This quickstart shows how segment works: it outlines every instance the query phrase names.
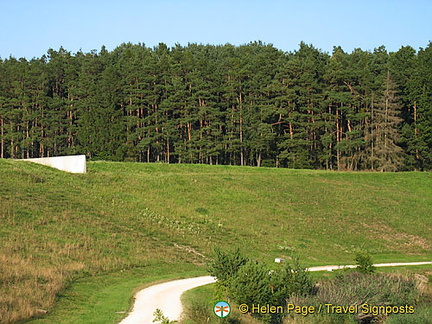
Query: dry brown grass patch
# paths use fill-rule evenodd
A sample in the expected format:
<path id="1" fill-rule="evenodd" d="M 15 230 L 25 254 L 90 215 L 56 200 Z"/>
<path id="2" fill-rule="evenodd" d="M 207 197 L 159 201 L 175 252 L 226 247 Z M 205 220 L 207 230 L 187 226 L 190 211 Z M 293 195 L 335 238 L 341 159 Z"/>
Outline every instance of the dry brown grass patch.
<path id="1" fill-rule="evenodd" d="M 382 239 L 387 242 L 387 247 L 393 247 L 400 251 L 408 251 L 412 252 L 420 248 L 424 250 L 428 250 L 431 249 L 431 244 L 425 238 L 418 236 L 406 233 L 398 232 L 393 228 L 381 222 L 376 222 L 372 224 L 362 223 L 362 226 L 368 229 L 372 236 L 378 237 Z"/>

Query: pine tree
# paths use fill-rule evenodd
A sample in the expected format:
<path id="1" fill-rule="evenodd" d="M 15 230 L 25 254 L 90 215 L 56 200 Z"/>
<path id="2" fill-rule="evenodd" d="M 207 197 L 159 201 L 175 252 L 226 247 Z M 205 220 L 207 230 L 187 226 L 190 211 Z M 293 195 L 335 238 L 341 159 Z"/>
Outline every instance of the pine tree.
<path id="1" fill-rule="evenodd" d="M 396 86 L 396 95 L 399 97 L 401 105 L 401 117 L 402 119 L 400 135 L 400 144 L 404 151 L 405 155 L 404 168 L 407 170 L 416 170 L 420 169 L 419 160 L 419 134 L 417 126 L 417 119 L 418 115 L 417 108 L 418 97 L 414 95 L 413 91 L 416 86 L 416 81 L 413 77 L 415 74 L 416 65 L 418 64 L 417 59 L 416 52 L 411 46 L 406 46 L 401 48 L 396 52 L 390 54 L 389 63 L 389 69 Z"/>
<path id="2" fill-rule="evenodd" d="M 413 74 L 412 84 L 410 86 L 412 95 L 414 99 L 413 111 L 415 140 L 415 148 L 417 161 L 420 169 L 423 170 L 432 170 L 432 43 L 431 41 L 425 49 L 419 49 L 416 68 Z"/>
<path id="3" fill-rule="evenodd" d="M 348 170 L 376 169 L 381 170 L 427 170 L 432 168 L 432 129 L 431 44 L 417 53 L 410 47 L 403 47 L 398 52 L 388 53 L 383 45 L 372 52 L 357 49 L 348 54 L 336 46 L 331 56 L 303 42 L 297 51 L 286 53 L 259 41 L 240 46 L 226 45 L 219 46 L 191 44 L 169 48 L 162 43 L 152 49 L 140 44 L 123 44 L 110 52 L 103 47 L 100 51 L 71 53 L 63 49 L 51 50 L 39 59 L 0 59 L 0 157 L 19 158 L 84 153 L 90 158 L 175 163 L 180 162 Z"/>
<path id="4" fill-rule="evenodd" d="M 287 87 L 284 100 L 287 102 L 284 113 L 282 117 L 288 125 L 288 128 L 284 130 L 285 134 L 285 138 L 279 145 L 280 152 L 279 159 L 284 166 L 296 168 L 310 168 L 319 167 L 320 164 L 318 154 L 321 149 L 320 137 L 322 132 L 320 128 L 323 124 L 321 118 L 322 103 L 324 98 L 323 93 L 323 86 L 324 68 L 328 57 L 313 47 L 302 42 L 299 50 L 290 56 L 283 79 Z"/>
<path id="5" fill-rule="evenodd" d="M 402 119 L 399 116 L 400 112 L 400 108 L 396 94 L 395 86 L 390 76 L 390 72 L 388 70 L 384 86 L 383 92 L 380 98 L 373 105 L 371 109 L 370 120 L 370 127 L 367 139 L 370 145 L 369 152 L 370 152 L 369 161 L 372 170 L 387 171 L 397 171 L 401 166 L 403 160 L 401 147 L 397 145 L 399 137 L 398 126 Z"/>

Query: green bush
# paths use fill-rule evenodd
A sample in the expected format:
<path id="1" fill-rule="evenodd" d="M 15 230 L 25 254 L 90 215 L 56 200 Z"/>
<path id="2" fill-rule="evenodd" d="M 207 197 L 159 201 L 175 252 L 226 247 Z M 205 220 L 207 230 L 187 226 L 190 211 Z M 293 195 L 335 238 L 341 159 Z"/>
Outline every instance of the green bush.
<path id="1" fill-rule="evenodd" d="M 368 253 L 364 252 L 358 252 L 355 259 L 357 267 L 356 270 L 357 271 L 364 274 L 370 274 L 375 273 L 376 269 L 373 264 L 372 258 L 371 257 Z"/>
<path id="2" fill-rule="evenodd" d="M 288 262 L 284 262 L 279 269 L 273 272 L 270 278 L 272 286 L 274 287 L 274 299 L 277 303 L 282 305 L 290 295 L 302 296 L 314 293 L 315 287 L 308 270 L 301 264 L 298 256 L 292 256 L 292 263 Z"/>
<path id="3" fill-rule="evenodd" d="M 228 293 L 230 285 L 232 280 L 236 275 L 241 266 L 245 265 L 248 261 L 247 257 L 243 256 L 238 248 L 232 251 L 225 252 L 218 248 L 214 248 L 214 253 L 213 260 L 207 263 L 207 268 L 208 272 L 217 279 L 216 286 L 216 291 L 217 299 L 224 299 Z"/>
<path id="4" fill-rule="evenodd" d="M 271 280 L 272 274 L 269 274 L 269 270 L 268 267 L 255 261 L 249 261 L 239 269 L 236 275 L 233 279 L 228 294 L 234 300 L 240 304 L 248 304 L 246 305 L 258 304 L 265 305 L 273 302 L 272 297 L 272 293 Z"/>
<path id="5" fill-rule="evenodd" d="M 306 295 L 313 292 L 314 286 L 307 270 L 301 266 L 298 257 L 294 257 L 292 263 L 286 262 L 277 267 L 277 269 L 272 269 L 267 265 L 251 260 L 241 255 L 238 249 L 231 253 L 226 253 L 219 250 L 215 250 L 215 256 L 212 262 L 209 263 L 208 268 L 210 273 L 217 278 L 216 289 L 216 293 L 220 298 L 227 297 L 239 304 L 247 304 L 250 308 L 254 304 L 278 306 L 285 307 L 287 298 L 292 295 Z M 267 315 L 260 316 L 265 322 L 279 323 L 282 318 L 282 314 Z"/>

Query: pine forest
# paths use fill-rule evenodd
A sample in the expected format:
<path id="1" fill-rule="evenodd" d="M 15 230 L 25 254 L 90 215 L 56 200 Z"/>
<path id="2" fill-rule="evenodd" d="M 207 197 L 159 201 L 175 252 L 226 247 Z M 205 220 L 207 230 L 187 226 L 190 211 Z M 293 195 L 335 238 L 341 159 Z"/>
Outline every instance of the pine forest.
<path id="1" fill-rule="evenodd" d="M 192 44 L 169 47 L 162 43 L 152 48 L 139 44 L 124 43 L 109 52 L 104 46 L 98 51 L 72 53 L 62 48 L 58 50 L 49 49 L 46 55 L 31 60 L 11 57 L 0 59 L 0 157 L 17 159 L 75 154 L 84 154 L 91 160 L 214 164 L 334 170 L 404 171 L 432 169 L 432 43 L 417 50 L 409 46 L 402 47 L 396 52 L 388 52 L 384 46 L 368 52 L 358 48 L 347 54 L 341 47 L 334 47 L 331 54 L 304 43 L 294 52 L 285 52 L 263 42 L 252 42 L 241 46 Z"/>

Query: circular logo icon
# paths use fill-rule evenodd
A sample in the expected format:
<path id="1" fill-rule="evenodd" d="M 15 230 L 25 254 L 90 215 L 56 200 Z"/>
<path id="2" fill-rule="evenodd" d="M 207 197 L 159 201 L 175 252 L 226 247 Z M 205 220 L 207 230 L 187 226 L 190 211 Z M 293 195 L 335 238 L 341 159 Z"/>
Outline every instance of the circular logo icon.
<path id="1" fill-rule="evenodd" d="M 224 318 L 228 316 L 229 315 L 231 311 L 231 307 L 230 306 L 227 302 L 223 301 L 218 301 L 214 306 L 214 312 L 216 316 L 220 318 Z"/>

